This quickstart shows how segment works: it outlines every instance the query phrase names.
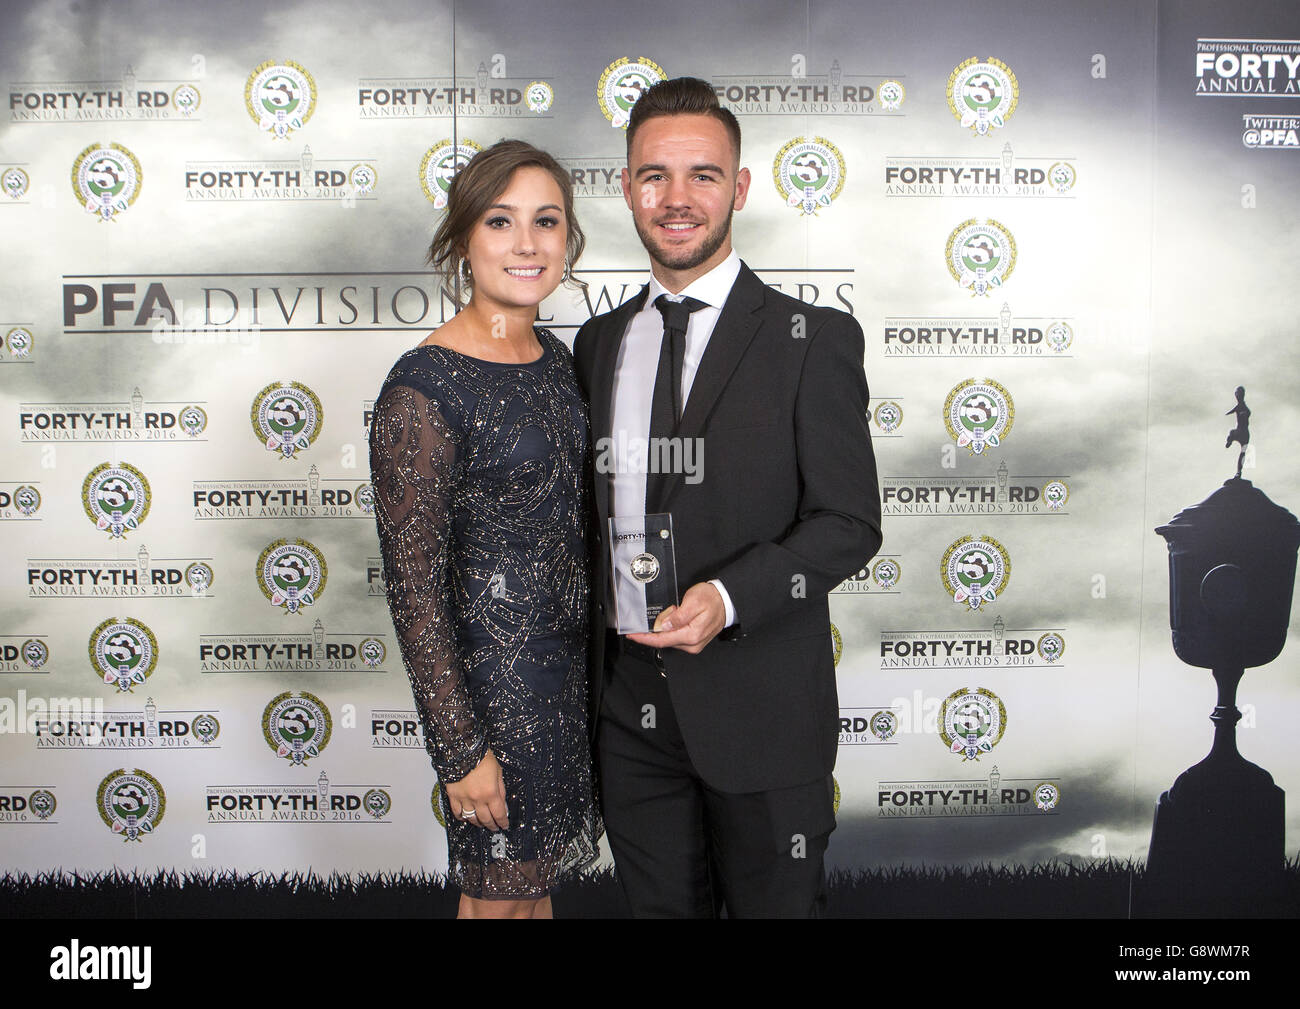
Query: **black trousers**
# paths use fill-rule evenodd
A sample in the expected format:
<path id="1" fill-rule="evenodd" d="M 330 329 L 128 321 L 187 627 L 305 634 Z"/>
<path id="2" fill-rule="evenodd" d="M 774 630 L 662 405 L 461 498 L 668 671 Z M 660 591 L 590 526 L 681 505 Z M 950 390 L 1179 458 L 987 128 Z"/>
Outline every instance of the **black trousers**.
<path id="1" fill-rule="evenodd" d="M 602 697 L 597 739 L 603 813 L 618 877 L 635 917 L 717 918 L 724 906 L 728 917 L 821 917 L 826 903 L 824 855 L 834 820 L 831 776 L 792 788 L 745 794 L 719 793 L 698 776 L 685 749 L 664 678 L 646 650 L 636 656 L 615 647 Z"/>

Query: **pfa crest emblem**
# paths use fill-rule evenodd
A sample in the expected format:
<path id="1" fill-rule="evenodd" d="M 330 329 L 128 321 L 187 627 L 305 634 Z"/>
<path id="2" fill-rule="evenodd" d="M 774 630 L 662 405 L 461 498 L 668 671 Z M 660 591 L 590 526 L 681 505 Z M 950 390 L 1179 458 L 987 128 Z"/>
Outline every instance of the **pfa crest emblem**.
<path id="1" fill-rule="evenodd" d="M 126 530 L 136 530 L 147 516 L 150 506 L 150 493 L 148 481 L 140 471 L 128 463 L 113 464 L 106 462 L 94 468 L 87 476 L 83 484 L 82 496 L 84 510 L 99 530 L 106 530 L 111 539 L 124 538 Z"/>
<path id="2" fill-rule="evenodd" d="M 172 104 L 184 118 L 190 118 L 198 109 L 201 103 L 201 96 L 199 90 L 192 84 L 183 84 L 174 89 L 171 95 Z"/>
<path id="3" fill-rule="evenodd" d="M 254 399 L 251 411 L 251 420 L 254 432 L 263 441 L 268 451 L 279 452 L 281 459 L 291 459 L 299 452 L 307 449 L 319 435 L 323 424 L 323 410 L 319 399 L 313 391 L 299 382 L 273 382 L 261 390 Z"/>
<path id="4" fill-rule="evenodd" d="M 15 200 L 19 200 L 28 192 L 30 185 L 30 177 L 24 169 L 16 167 L 6 168 L 0 176 L 0 187 L 6 195 Z"/>
<path id="5" fill-rule="evenodd" d="M 10 329 L 6 335 L 4 343 L 15 358 L 24 358 L 30 354 L 34 341 L 34 336 L 28 328 L 19 326 Z"/>
<path id="6" fill-rule="evenodd" d="M 192 722 L 191 727 L 196 738 L 205 745 L 212 744 L 220 733 L 220 725 L 218 719 L 210 713 L 204 713 L 197 716 Z"/>
<path id="7" fill-rule="evenodd" d="M 121 835 L 125 842 L 140 841 L 155 830 L 163 818 L 166 802 L 165 794 L 158 780 L 143 770 L 118 769 L 109 773 L 101 782 L 97 790 L 96 803 L 102 819 L 115 835 Z"/>
<path id="8" fill-rule="evenodd" d="M 28 806 L 40 821 L 48 820 L 56 810 L 57 802 L 53 792 L 48 789 L 36 789 L 28 796 Z"/>
<path id="9" fill-rule="evenodd" d="M 878 404 L 873 414 L 873 418 L 877 426 L 883 433 L 890 434 L 897 430 L 901 425 L 903 417 L 903 411 L 901 405 L 892 401 L 885 401 Z"/>
<path id="10" fill-rule="evenodd" d="M 295 766 L 304 766 L 310 758 L 317 757 L 329 742 L 332 730 L 332 719 L 322 700 L 307 692 L 284 692 L 272 699 L 264 709 L 262 723 L 264 738 L 276 755 Z"/>
<path id="11" fill-rule="evenodd" d="M 198 561 L 188 565 L 184 572 L 184 578 L 193 595 L 205 595 L 212 584 L 214 576 L 213 570 L 207 562 Z"/>
<path id="12" fill-rule="evenodd" d="M 358 653 L 363 663 L 366 668 L 375 668 L 381 665 L 386 657 L 386 649 L 383 643 L 375 638 L 366 638 L 359 644 Z"/>
<path id="13" fill-rule="evenodd" d="M 317 100 L 317 92 L 313 78 L 304 67 L 293 61 L 278 63 L 268 61 L 257 66 L 247 80 L 245 88 L 245 103 L 248 113 L 261 130 L 268 132 L 276 139 L 287 139 L 295 129 L 301 129 L 314 113 Z"/>
<path id="14" fill-rule="evenodd" d="M 391 797 L 387 791 L 383 789 L 374 788 L 367 791 L 363 798 L 363 805 L 367 813 L 377 820 L 382 820 L 390 811 L 392 807 Z"/>
<path id="15" fill-rule="evenodd" d="M 1077 182 L 1077 171 L 1072 164 L 1065 162 L 1059 162 L 1052 165 L 1048 172 L 1048 181 L 1056 193 L 1063 195 L 1069 192 Z"/>
<path id="16" fill-rule="evenodd" d="M 262 591 L 274 607 L 283 607 L 287 613 L 299 613 L 302 608 L 313 604 L 324 589 L 327 576 L 326 563 L 320 551 L 308 541 L 300 539 L 277 539 L 262 551 L 257 563 L 257 574 Z"/>
<path id="17" fill-rule="evenodd" d="M 373 515 L 375 504 L 374 493 L 372 485 L 367 482 L 358 486 L 354 493 L 354 500 L 365 515 Z"/>
<path id="18" fill-rule="evenodd" d="M 897 111 L 902 105 L 905 99 L 905 88 L 901 82 L 894 80 L 887 80 L 882 82 L 876 90 L 876 94 L 882 109 L 886 111 Z"/>
<path id="19" fill-rule="evenodd" d="M 993 130 L 1003 127 L 1018 105 L 1019 88 L 1015 75 L 1004 62 L 991 58 L 983 61 L 972 57 L 956 67 L 950 76 L 947 87 L 947 96 L 950 109 L 963 127 L 971 129 L 975 135 L 988 136 Z"/>
<path id="20" fill-rule="evenodd" d="M 899 725 L 898 716 L 891 710 L 885 709 L 875 712 L 872 716 L 869 723 L 869 728 L 873 736 L 882 741 L 887 741 L 897 733 Z"/>
<path id="21" fill-rule="evenodd" d="M 454 176 L 483 148 L 472 140 L 462 139 L 455 146 L 449 138 L 436 143 L 427 150 L 422 159 L 419 170 L 422 188 L 427 198 L 437 210 L 447 207 L 449 189 Z"/>
<path id="22" fill-rule="evenodd" d="M 825 138 L 815 137 L 811 140 L 796 138 L 781 148 L 774 162 L 773 175 L 776 188 L 788 206 L 798 207 L 803 215 L 816 215 L 818 209 L 827 208 L 843 189 L 846 172 L 844 159 L 838 148 Z"/>
<path id="23" fill-rule="evenodd" d="M 972 296 L 988 296 L 994 288 L 1001 287 L 1014 270 L 1016 259 L 1016 244 L 1010 232 L 997 221 L 970 219 L 955 227 L 948 239 L 945 255 L 950 274 L 963 288 L 971 290 Z"/>
<path id="24" fill-rule="evenodd" d="M 367 195 L 373 191 L 377 183 L 377 172 L 373 165 L 366 163 L 359 163 L 351 167 L 348 176 L 348 182 L 356 195 Z"/>
<path id="25" fill-rule="evenodd" d="M 872 568 L 872 578 L 881 589 L 888 590 L 894 588 L 901 579 L 901 568 L 898 562 L 891 558 L 883 558 L 876 561 Z"/>
<path id="26" fill-rule="evenodd" d="M 116 686 L 119 692 L 132 692 L 134 687 L 144 683 L 156 667 L 158 656 L 158 644 L 153 632 L 144 624 L 132 618 L 119 619 L 109 618 L 97 626 L 91 634 L 88 648 L 92 666 L 105 684 Z"/>
<path id="27" fill-rule="evenodd" d="M 1062 657 L 1065 649 L 1065 640 L 1061 634 L 1054 632 L 1049 632 L 1042 635 L 1037 642 L 1037 652 L 1048 664 L 1053 663 Z"/>
<path id="28" fill-rule="evenodd" d="M 93 144 L 84 149 L 74 161 L 71 176 L 73 188 L 79 201 L 88 213 L 97 215 L 101 222 L 114 220 L 134 203 L 142 188 L 142 167 L 133 153 L 120 144 L 113 143 L 107 146 Z"/>
<path id="29" fill-rule="evenodd" d="M 39 509 L 42 500 L 39 492 L 36 487 L 29 485 L 22 485 L 14 490 L 13 497 L 14 504 L 24 517 L 30 517 Z"/>
<path id="30" fill-rule="evenodd" d="M 1042 489 L 1042 496 L 1050 511 L 1056 512 L 1061 510 L 1067 502 L 1069 497 L 1068 485 L 1060 480 L 1053 480 L 1044 485 Z"/>
<path id="31" fill-rule="evenodd" d="M 945 591 L 949 593 L 955 602 L 967 604 L 972 611 L 977 611 L 983 604 L 993 602 L 1009 583 L 1011 565 L 1007 552 L 1001 544 L 991 537 L 963 536 L 948 547 L 940 564 L 940 571 Z"/>
<path id="32" fill-rule="evenodd" d="M 987 689 L 980 688 L 974 691 L 967 689 L 957 690 L 943 701 L 939 717 L 941 738 L 951 753 L 962 755 L 964 761 L 978 760 L 981 755 L 990 752 L 1003 735 L 1006 722 L 1006 710 L 1000 699 Z"/>
<path id="33" fill-rule="evenodd" d="M 196 438 L 205 430 L 208 419 L 205 411 L 197 405 L 188 405 L 182 409 L 178 415 L 178 422 L 189 437 Z"/>
<path id="34" fill-rule="evenodd" d="M 1059 354 L 1068 349 L 1072 343 L 1073 337 L 1073 330 L 1065 321 L 1058 321 L 1051 324 L 1045 332 L 1045 342 L 1052 351 Z"/>
<path id="35" fill-rule="evenodd" d="M 532 81 L 525 90 L 525 99 L 529 110 L 539 115 L 543 114 L 551 108 L 555 99 L 555 92 L 551 85 L 544 81 Z"/>
<path id="36" fill-rule="evenodd" d="M 1037 785 L 1034 790 L 1034 802 L 1036 807 L 1043 812 L 1048 812 L 1057 806 L 1060 800 L 1060 789 L 1054 783 L 1044 782 Z"/>
<path id="37" fill-rule="evenodd" d="M 82 485 L 82 505 L 96 529 L 107 531 L 109 540 L 121 540 L 125 538 L 127 529 L 137 529 L 149 512 L 149 482 L 139 470 L 129 463 L 100 463 L 86 475 L 86 480 Z"/>
<path id="38" fill-rule="evenodd" d="M 45 642 L 39 639 L 29 639 L 21 646 L 21 657 L 24 664 L 34 671 L 39 670 L 49 659 L 49 650 Z"/>
<path id="39" fill-rule="evenodd" d="M 981 455 L 987 447 L 998 447 L 1009 433 L 1014 421 L 1014 405 L 1008 391 L 996 381 L 969 379 L 960 383 L 950 391 L 944 405 L 945 423 L 949 434 L 959 447 L 966 447 L 971 455 Z"/>
<path id="40" fill-rule="evenodd" d="M 645 58 L 633 59 L 622 57 L 609 64 L 602 73 L 598 83 L 597 96 L 601 110 L 613 128 L 626 128 L 629 122 L 631 110 L 637 101 L 649 88 L 665 79 L 666 73 L 657 63 Z"/>

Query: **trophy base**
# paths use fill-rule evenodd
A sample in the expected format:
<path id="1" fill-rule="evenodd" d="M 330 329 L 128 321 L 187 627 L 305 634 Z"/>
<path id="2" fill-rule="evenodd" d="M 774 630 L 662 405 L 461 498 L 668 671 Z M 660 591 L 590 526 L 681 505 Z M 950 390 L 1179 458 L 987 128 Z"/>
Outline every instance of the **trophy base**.
<path id="1" fill-rule="evenodd" d="M 1140 917 L 1276 917 L 1288 912 L 1285 888 L 1284 820 L 1285 794 L 1266 771 L 1234 753 L 1225 758 L 1213 754 L 1182 773 L 1157 802 L 1146 874 L 1135 896 L 1134 915 Z"/>

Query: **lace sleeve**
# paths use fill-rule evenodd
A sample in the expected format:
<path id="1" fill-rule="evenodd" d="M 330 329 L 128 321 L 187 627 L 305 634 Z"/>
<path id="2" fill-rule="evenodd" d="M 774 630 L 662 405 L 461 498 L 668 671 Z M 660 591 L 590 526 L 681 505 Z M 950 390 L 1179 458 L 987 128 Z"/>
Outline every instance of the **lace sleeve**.
<path id="1" fill-rule="evenodd" d="M 461 671 L 452 614 L 447 610 L 446 585 L 450 535 L 450 503 L 454 488 L 456 444 L 436 405 L 422 393 L 405 385 L 389 385 L 376 402 L 370 434 L 371 477 L 388 603 L 431 758 L 441 782 L 458 781 L 476 767 L 488 747 L 481 727 L 476 720 Z"/>

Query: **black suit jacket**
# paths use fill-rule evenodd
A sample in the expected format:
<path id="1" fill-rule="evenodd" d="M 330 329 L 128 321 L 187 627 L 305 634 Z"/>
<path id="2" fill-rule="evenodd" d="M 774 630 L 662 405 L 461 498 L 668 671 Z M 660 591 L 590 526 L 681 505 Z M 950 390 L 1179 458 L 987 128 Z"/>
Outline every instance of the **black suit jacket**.
<path id="1" fill-rule="evenodd" d="M 647 511 L 672 513 L 679 592 L 708 579 L 720 578 L 735 606 L 737 622 L 695 655 L 671 648 L 664 651 L 667 682 L 682 735 L 695 768 L 710 786 L 725 792 L 751 792 L 804 784 L 831 773 L 837 753 L 838 705 L 826 593 L 872 558 L 881 545 L 879 491 L 869 431 L 863 332 L 853 317 L 836 310 L 811 306 L 766 287 L 743 262 L 696 372 L 677 435 L 702 440 L 701 479 L 691 482 L 684 473 L 647 475 Z M 618 350 L 632 317 L 644 302 L 648 286 L 639 296 L 583 325 L 575 340 L 575 367 L 590 404 L 593 458 L 599 460 L 603 439 L 611 437 L 611 389 Z M 591 699 L 594 728 L 603 683 L 608 569 L 609 476 L 596 472 L 593 486 Z"/>

